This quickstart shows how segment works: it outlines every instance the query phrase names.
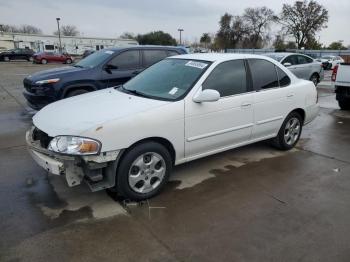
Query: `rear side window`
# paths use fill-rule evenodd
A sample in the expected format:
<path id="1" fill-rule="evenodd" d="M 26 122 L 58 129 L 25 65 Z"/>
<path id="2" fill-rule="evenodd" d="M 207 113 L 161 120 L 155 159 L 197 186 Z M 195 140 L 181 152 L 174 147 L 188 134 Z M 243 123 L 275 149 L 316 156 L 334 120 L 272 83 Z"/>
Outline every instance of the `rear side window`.
<path id="1" fill-rule="evenodd" d="M 125 69 L 123 70 L 130 69 L 135 69 L 139 68 L 140 64 L 140 52 L 137 50 L 129 50 L 131 51 L 126 51 L 118 55 L 109 62 L 109 64 L 110 64 L 117 67 L 119 69 Z"/>
<path id="2" fill-rule="evenodd" d="M 247 91 L 247 81 L 245 65 L 243 60 L 235 60 L 231 61 L 224 62 L 220 64 L 213 70 L 205 81 L 202 86 L 203 90 L 206 89 L 210 89 L 217 90 L 220 94 L 221 97 L 229 96 L 243 93 Z"/>
<path id="3" fill-rule="evenodd" d="M 279 83 L 277 73 L 274 64 L 268 61 L 261 59 L 249 59 L 248 61 L 252 77 L 253 85 L 255 90 L 267 89 L 270 88 L 279 87 Z"/>
<path id="4" fill-rule="evenodd" d="M 277 74 L 278 72 L 279 83 L 280 87 L 284 87 L 289 85 L 291 81 L 287 74 L 281 69 L 277 66 L 276 65 Z"/>
<path id="5" fill-rule="evenodd" d="M 169 56 L 174 56 L 179 55 L 179 53 L 175 51 L 171 50 L 169 50 L 168 53 Z"/>
<path id="6" fill-rule="evenodd" d="M 298 64 L 304 64 L 308 63 L 306 57 L 299 55 L 297 56 L 298 62 Z"/>
<path id="7" fill-rule="evenodd" d="M 144 63 L 145 67 L 148 67 L 161 60 L 167 57 L 168 56 L 166 51 L 164 50 L 145 50 L 143 51 Z"/>
<path id="8" fill-rule="evenodd" d="M 309 57 L 305 57 L 305 58 L 307 62 L 308 63 L 312 63 L 314 60 L 313 59 Z"/>
<path id="9" fill-rule="evenodd" d="M 282 64 L 289 63 L 292 65 L 296 65 L 298 64 L 298 60 L 296 56 L 297 55 L 291 55 L 287 57 L 282 61 Z"/>

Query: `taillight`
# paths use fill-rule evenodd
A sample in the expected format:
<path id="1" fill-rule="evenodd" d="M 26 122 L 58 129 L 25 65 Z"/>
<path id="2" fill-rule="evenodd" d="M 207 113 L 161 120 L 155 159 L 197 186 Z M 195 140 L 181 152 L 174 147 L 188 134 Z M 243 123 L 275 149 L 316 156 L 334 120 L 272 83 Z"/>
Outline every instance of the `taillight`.
<path id="1" fill-rule="evenodd" d="M 339 65 L 338 64 L 334 66 L 331 78 L 331 81 L 336 81 L 336 78 Z"/>

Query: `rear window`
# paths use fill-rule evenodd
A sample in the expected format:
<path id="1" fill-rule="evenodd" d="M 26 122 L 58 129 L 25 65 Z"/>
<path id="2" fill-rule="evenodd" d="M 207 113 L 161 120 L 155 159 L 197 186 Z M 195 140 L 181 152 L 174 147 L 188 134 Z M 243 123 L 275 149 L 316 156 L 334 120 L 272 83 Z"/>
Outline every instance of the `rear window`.
<path id="1" fill-rule="evenodd" d="M 164 50 L 144 50 L 143 53 L 144 63 L 145 67 L 148 67 L 165 58 L 168 56 L 166 51 Z"/>
<path id="2" fill-rule="evenodd" d="M 276 65 L 277 75 L 278 73 L 279 83 L 280 87 L 284 87 L 289 85 L 291 81 L 287 74 L 281 69 L 277 66 Z"/>

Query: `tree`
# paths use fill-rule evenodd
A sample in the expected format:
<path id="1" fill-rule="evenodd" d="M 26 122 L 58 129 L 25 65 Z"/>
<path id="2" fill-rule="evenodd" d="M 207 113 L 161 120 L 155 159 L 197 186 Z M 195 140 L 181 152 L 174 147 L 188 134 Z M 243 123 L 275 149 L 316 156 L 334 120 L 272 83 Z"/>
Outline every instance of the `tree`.
<path id="1" fill-rule="evenodd" d="M 162 31 L 155 31 L 145 34 L 141 34 L 137 35 L 136 40 L 142 45 L 171 45 L 175 46 L 176 44 L 176 40 L 169 34 Z"/>
<path id="2" fill-rule="evenodd" d="M 315 37 L 316 33 L 320 31 L 325 28 L 328 21 L 328 12 L 323 6 L 312 0 L 311 1 L 305 0 L 303 1 L 297 1 L 293 6 L 288 4 L 283 4 L 282 11 L 279 20 L 283 27 L 286 32 L 294 37 L 296 42 L 297 48 L 305 47 L 307 41 Z"/>
<path id="3" fill-rule="evenodd" d="M 42 30 L 41 29 L 34 26 L 25 24 L 25 25 L 18 26 L 5 24 L 6 25 L 2 25 L 0 31 L 1 31 L 9 33 L 17 33 L 34 34 L 42 34 Z"/>
<path id="4" fill-rule="evenodd" d="M 79 35 L 79 32 L 76 26 L 72 25 L 64 25 L 60 27 L 60 31 L 61 35 L 66 36 L 75 36 Z M 58 35 L 58 30 L 57 30 L 53 33 L 56 35 Z"/>
<path id="5" fill-rule="evenodd" d="M 286 49 L 286 45 L 284 39 L 285 38 L 281 35 L 277 35 L 273 43 L 274 48 L 279 51 L 284 51 Z"/>
<path id="6" fill-rule="evenodd" d="M 262 48 L 263 46 L 269 39 L 268 31 L 270 27 L 271 23 L 277 20 L 277 18 L 272 10 L 264 6 L 265 7 L 246 8 L 243 15 L 243 18 L 250 33 L 248 37 L 245 42 L 248 47 L 253 48 Z"/>
<path id="7" fill-rule="evenodd" d="M 211 43 L 211 38 L 209 34 L 210 33 L 203 33 L 203 34 L 200 39 L 200 43 L 204 43 L 205 47 L 206 49 L 208 45 L 209 44 Z"/>
<path id="8" fill-rule="evenodd" d="M 133 33 L 129 32 L 125 32 L 118 37 L 121 39 L 135 39 L 135 35 Z"/>
<path id="9" fill-rule="evenodd" d="M 343 45 L 342 41 L 335 41 L 337 42 L 332 42 L 328 47 L 327 49 L 336 50 L 346 50 L 347 48 Z"/>

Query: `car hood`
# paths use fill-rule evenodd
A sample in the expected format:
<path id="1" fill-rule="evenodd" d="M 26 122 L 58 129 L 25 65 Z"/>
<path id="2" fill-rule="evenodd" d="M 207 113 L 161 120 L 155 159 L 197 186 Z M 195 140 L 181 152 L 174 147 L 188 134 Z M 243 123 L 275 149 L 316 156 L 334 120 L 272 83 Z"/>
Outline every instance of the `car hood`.
<path id="1" fill-rule="evenodd" d="M 165 101 L 161 101 L 132 95 L 124 93 L 113 88 L 109 88 L 103 90 L 68 98 L 51 104 L 45 107 L 36 114 L 33 118 L 33 122 L 36 127 L 53 137 L 59 135 L 79 135 L 85 131 L 92 128 L 97 128 L 102 124 L 109 121 L 119 119 L 130 116 L 163 106 L 172 102 Z"/>
<path id="2" fill-rule="evenodd" d="M 32 80 L 30 81 L 35 81 L 53 78 L 55 78 L 69 74 L 73 74 L 74 73 L 83 71 L 89 69 L 71 66 L 67 66 L 63 67 L 55 68 L 38 72 L 31 75 L 26 78 Z"/>

